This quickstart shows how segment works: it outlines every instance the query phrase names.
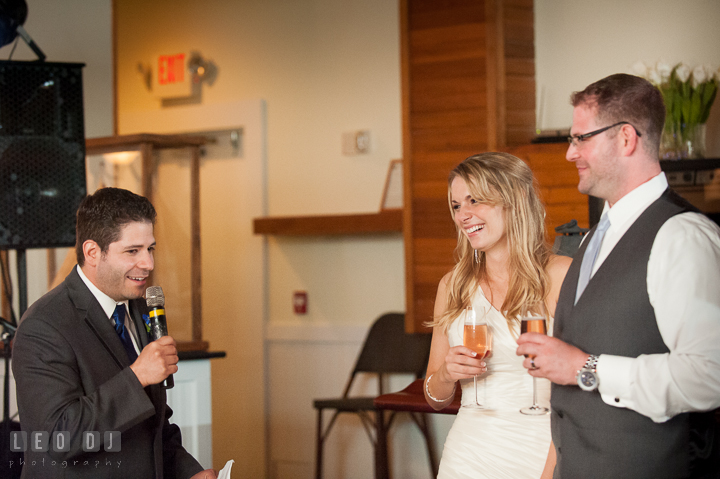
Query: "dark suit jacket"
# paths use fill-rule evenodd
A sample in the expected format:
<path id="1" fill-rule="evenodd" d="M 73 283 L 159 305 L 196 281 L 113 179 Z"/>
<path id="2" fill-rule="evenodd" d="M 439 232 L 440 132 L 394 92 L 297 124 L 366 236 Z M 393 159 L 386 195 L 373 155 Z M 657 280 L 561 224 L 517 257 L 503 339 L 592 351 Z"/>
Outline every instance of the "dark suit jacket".
<path id="1" fill-rule="evenodd" d="M 58 452 L 51 446 L 48 452 L 33 452 L 29 443 L 23 467 L 23 478 L 188 478 L 204 468 L 181 446 L 180 428 L 167 422 L 172 412 L 167 406 L 165 390 L 159 384 L 143 388 L 130 368 L 126 352 L 110 321 L 74 268 L 63 283 L 45 295 L 31 306 L 23 317 L 15 337 L 12 366 L 16 382 L 18 408 L 22 430 L 28 432 L 28 443 L 31 431 L 55 431 L 70 431 L 70 451 Z M 104 437 L 104 431 L 120 431 L 121 451 L 108 453 L 102 446 L 99 452 L 84 452 L 82 443 L 84 431 L 97 431 Z M 130 311 L 138 329 L 141 349 L 147 345 L 148 339 L 141 315 L 147 311 L 143 300 L 130 301 Z"/>

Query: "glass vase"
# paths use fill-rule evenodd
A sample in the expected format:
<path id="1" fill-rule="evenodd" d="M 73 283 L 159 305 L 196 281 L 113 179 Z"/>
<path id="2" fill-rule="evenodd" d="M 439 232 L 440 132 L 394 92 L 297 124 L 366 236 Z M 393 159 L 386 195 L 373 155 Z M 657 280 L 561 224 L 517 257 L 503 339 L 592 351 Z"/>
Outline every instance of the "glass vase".
<path id="1" fill-rule="evenodd" d="M 688 159 L 700 159 L 705 157 L 706 129 L 706 124 L 697 124 L 686 129 L 682 137 L 682 157 Z"/>
<path id="2" fill-rule="evenodd" d="M 659 154 L 661 160 L 677 160 L 681 159 L 680 144 L 680 130 L 677 125 L 670 123 L 666 123 L 665 127 L 661 136 Z"/>

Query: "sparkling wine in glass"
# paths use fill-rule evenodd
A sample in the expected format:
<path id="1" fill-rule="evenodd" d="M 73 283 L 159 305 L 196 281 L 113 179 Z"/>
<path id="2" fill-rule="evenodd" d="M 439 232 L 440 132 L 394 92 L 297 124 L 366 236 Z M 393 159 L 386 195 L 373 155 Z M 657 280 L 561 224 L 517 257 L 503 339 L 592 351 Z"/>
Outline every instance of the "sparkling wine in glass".
<path id="1" fill-rule="evenodd" d="M 484 314 L 480 318 L 472 307 L 467 307 L 464 312 L 464 326 L 463 345 L 477 353 L 476 359 L 484 359 L 492 347 L 492 335 Z M 484 409 L 484 407 L 479 403 L 478 399 L 477 376 L 474 376 L 475 399 L 475 403 L 467 406 L 471 408 Z"/>
<path id="2" fill-rule="evenodd" d="M 541 334 L 547 334 L 546 320 L 544 307 L 540 306 L 529 310 L 525 313 L 521 319 L 521 334 L 528 332 L 533 332 Z M 540 415 L 547 414 L 550 410 L 537 404 L 537 398 L 536 379 L 538 378 L 533 377 L 533 402 L 532 406 L 521 408 L 520 412 L 527 415 Z M 525 356 L 534 359 L 534 355 Z"/>

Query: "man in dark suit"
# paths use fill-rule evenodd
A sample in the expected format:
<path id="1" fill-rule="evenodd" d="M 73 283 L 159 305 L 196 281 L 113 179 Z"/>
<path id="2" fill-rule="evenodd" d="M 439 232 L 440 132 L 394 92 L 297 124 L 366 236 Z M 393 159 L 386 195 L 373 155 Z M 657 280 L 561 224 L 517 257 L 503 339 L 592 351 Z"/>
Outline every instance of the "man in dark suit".
<path id="1" fill-rule="evenodd" d="M 659 144 L 666 112 L 660 92 L 646 80 L 630 75 L 616 74 L 595 82 L 572 96 L 574 112 L 567 158 L 578 168 L 580 192 L 606 200 L 602 217 L 576 254 L 562 286 L 555 315 L 554 338 L 527 332 L 519 338 L 518 353 L 530 356 L 523 361 L 531 375 L 552 380 L 552 437 L 557 452 L 556 479 L 589 478 L 667 479 L 720 477 L 720 439 L 713 410 L 720 406 L 720 228 L 672 190 L 659 164 Z"/>
<path id="2" fill-rule="evenodd" d="M 182 447 L 180 429 L 167 420 L 173 412 L 167 407 L 165 390 L 160 383 L 177 370 L 178 358 L 174 340 L 168 335 L 150 343 L 146 330 L 147 306 L 142 298 L 148 275 L 153 268 L 155 210 L 147 199 L 118 188 L 104 188 L 85 198 L 78 209 L 76 247 L 78 265 L 61 284 L 34 303 L 23 317 L 16 335 L 13 353 L 13 364 L 21 426 L 28 435 L 22 478 L 141 478 L 214 479 L 217 474 L 211 470 L 203 471 L 201 465 Z"/>

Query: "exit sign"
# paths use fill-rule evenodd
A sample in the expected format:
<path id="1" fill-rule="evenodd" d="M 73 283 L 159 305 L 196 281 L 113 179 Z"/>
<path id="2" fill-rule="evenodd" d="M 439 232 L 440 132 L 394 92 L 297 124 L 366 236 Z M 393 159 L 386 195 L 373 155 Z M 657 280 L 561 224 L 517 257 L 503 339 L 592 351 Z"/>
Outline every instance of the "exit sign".
<path id="1" fill-rule="evenodd" d="M 155 58 L 153 72 L 153 91 L 155 95 L 161 98 L 169 98 L 188 97 L 192 95 L 192 87 L 191 76 L 188 71 L 188 61 L 190 57 L 189 53 L 181 52 L 183 53 L 163 54 L 157 55 Z"/>
<path id="2" fill-rule="evenodd" d="M 170 85 L 184 82 L 185 72 L 185 62 L 186 54 L 180 53 L 181 54 L 167 55 L 160 55 L 158 58 L 158 82 L 162 85 Z"/>

